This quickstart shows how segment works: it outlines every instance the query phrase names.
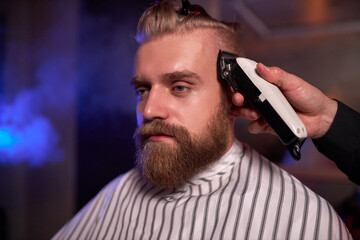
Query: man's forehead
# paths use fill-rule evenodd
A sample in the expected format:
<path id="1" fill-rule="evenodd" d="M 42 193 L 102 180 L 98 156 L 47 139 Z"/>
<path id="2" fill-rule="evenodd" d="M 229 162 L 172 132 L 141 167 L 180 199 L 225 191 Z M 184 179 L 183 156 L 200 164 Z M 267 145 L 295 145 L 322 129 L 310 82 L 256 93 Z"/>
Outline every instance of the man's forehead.
<path id="1" fill-rule="evenodd" d="M 192 76 L 193 79 L 199 79 L 206 80 L 215 79 L 216 73 L 216 63 L 218 51 L 218 47 L 215 41 L 213 40 L 209 31 L 194 31 L 182 34 L 167 34 L 162 36 L 158 36 L 145 42 L 138 50 L 135 60 L 134 76 L 141 76 L 140 80 L 160 79 L 162 76 L 179 77 L 178 73 L 192 72 L 197 75 L 196 77 Z M 191 78 L 188 74 L 186 77 Z M 169 75 L 165 75 L 168 73 L 172 73 Z"/>
<path id="2" fill-rule="evenodd" d="M 196 50 L 201 51 L 205 54 L 208 53 L 217 53 L 220 48 L 219 43 L 214 30 L 208 29 L 196 29 L 190 31 L 164 34 L 157 36 L 151 38 L 142 44 L 137 51 L 137 55 L 144 51 L 149 51 L 153 50 L 154 46 L 161 46 L 166 49 L 168 53 L 172 52 L 176 52 L 177 49 L 182 48 L 182 51 L 187 48 L 189 48 L 189 52 Z"/>
<path id="3" fill-rule="evenodd" d="M 216 67 L 216 61 L 219 48 L 216 42 L 209 31 L 193 31 L 188 33 L 178 34 L 168 34 L 161 36 L 159 36 L 149 40 L 138 49 L 135 59 L 135 74 L 139 74 L 139 72 L 147 72 L 154 71 L 154 68 L 162 72 L 170 72 L 188 70 L 195 72 L 209 68 L 212 66 Z"/>

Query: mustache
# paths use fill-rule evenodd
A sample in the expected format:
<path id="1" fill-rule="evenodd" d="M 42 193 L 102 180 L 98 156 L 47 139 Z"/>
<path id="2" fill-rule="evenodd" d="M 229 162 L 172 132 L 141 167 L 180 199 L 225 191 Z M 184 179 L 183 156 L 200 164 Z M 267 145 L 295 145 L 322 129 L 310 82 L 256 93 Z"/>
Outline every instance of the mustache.
<path id="1" fill-rule="evenodd" d="M 181 126 L 179 126 L 168 124 L 161 120 L 156 119 L 156 120 L 151 121 L 143 124 L 138 128 L 135 131 L 133 138 L 142 145 L 146 140 L 148 138 L 154 135 L 166 135 L 174 138 L 179 141 L 181 141 L 186 138 L 190 135 L 187 129 Z"/>

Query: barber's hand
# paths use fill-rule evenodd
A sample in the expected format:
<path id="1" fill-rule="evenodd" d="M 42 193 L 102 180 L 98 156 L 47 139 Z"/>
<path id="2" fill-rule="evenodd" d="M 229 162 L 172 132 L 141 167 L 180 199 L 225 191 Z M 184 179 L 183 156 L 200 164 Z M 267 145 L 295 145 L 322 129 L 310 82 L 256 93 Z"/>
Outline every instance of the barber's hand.
<path id="1" fill-rule="evenodd" d="M 277 67 L 267 67 L 259 62 L 257 65 L 257 70 L 258 74 L 268 81 L 278 86 L 281 91 L 293 107 L 304 124 L 309 138 L 318 138 L 324 135 L 329 129 L 337 111 L 337 102 L 329 98 L 322 92 L 318 89 L 295 75 L 290 74 Z M 248 126 L 248 131 L 255 134 L 260 133 L 268 133 L 275 134 L 274 132 L 265 120 L 260 117 L 259 113 L 244 102 L 243 96 L 239 93 L 234 93 L 232 97 L 233 103 L 238 107 L 236 110 L 237 116 L 250 120 L 254 120 Z"/>

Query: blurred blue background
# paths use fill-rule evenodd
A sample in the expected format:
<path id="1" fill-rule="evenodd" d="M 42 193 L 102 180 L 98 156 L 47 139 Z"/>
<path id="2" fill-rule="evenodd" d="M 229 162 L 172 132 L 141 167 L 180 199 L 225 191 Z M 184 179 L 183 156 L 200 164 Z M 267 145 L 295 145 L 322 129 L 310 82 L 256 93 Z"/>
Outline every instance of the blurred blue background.
<path id="1" fill-rule="evenodd" d="M 87 1 L 31 0 L 27 1 L 7 0 L 0 3 L 0 175 L 0 195 L 1 224 L 0 239 L 48 239 L 82 206 L 103 186 L 113 178 L 133 166 L 133 152 L 132 135 L 136 125 L 134 92 L 130 85 L 132 73 L 133 56 L 137 47 L 134 37 L 138 18 L 143 10 L 149 3 L 145 1 Z"/>
<path id="2" fill-rule="evenodd" d="M 89 0 L 1 0 L 0 5 L 0 216 L 0 239 L 48 239 L 108 182 L 133 166 L 134 150 L 132 135 L 136 125 L 135 109 L 136 101 L 130 82 L 137 45 L 134 39 L 137 21 L 143 11 L 155 1 Z M 360 110 L 359 82 L 360 76 L 360 5 L 356 0 L 340 1 L 279 1 L 195 0 L 191 2 L 202 4 L 212 16 L 229 21 L 240 21 L 244 26 L 241 35 L 246 55 L 255 60 L 281 67 L 304 78 L 331 96 L 341 100 L 355 109 Z M 255 136 L 248 134 L 246 130 L 247 121 L 237 120 L 236 133 L 239 139 L 248 142 L 271 160 L 288 170 L 329 201 L 341 212 L 343 203 L 352 198 L 358 190 L 333 164 L 315 150 L 308 141 L 303 148 L 303 159 L 298 163 L 289 160 L 285 149 L 276 137 L 263 135 Z"/>

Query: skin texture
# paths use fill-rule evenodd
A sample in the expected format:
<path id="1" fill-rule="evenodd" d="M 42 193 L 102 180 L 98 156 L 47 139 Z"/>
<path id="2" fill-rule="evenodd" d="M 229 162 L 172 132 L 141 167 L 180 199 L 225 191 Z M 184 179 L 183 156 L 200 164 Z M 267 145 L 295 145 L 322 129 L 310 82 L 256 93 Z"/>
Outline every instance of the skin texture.
<path id="1" fill-rule="evenodd" d="M 334 119 L 337 109 L 337 102 L 329 98 L 322 92 L 318 89 L 297 76 L 288 73 L 277 67 L 268 67 L 258 62 L 257 69 L 258 74 L 268 81 L 278 86 L 291 105 L 292 105 L 305 126 L 309 137 L 312 138 L 320 138 L 328 131 Z M 242 95 L 238 93 L 234 93 L 232 99 L 234 104 L 238 107 L 237 112 L 237 116 L 250 120 L 253 120 L 248 127 L 249 132 L 256 134 L 261 133 L 266 133 L 275 134 L 267 123 L 255 110 L 250 108 L 244 103 L 244 99 Z"/>
<path id="2" fill-rule="evenodd" d="M 136 55 L 135 64 L 135 73 L 132 82 L 136 90 L 138 98 L 137 111 L 137 122 L 138 126 L 149 121 L 159 119 L 168 124 L 181 126 L 186 128 L 192 136 L 196 136 L 205 131 L 208 122 L 221 102 L 221 87 L 217 79 L 216 70 L 216 64 L 217 54 L 220 47 L 211 30 L 200 29 L 181 34 L 169 34 L 154 38 L 144 43 L 139 49 Z M 234 136 L 233 130 L 234 116 L 230 116 L 230 104 L 225 108 L 229 110 L 229 120 L 228 145 L 226 150 L 230 149 Z M 155 141 L 165 141 L 170 143 L 174 140 L 171 137 L 162 135 L 151 136 L 150 140 Z"/>

